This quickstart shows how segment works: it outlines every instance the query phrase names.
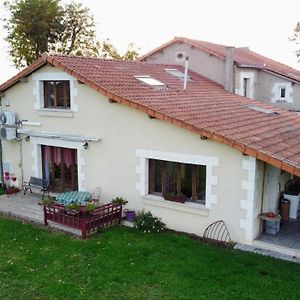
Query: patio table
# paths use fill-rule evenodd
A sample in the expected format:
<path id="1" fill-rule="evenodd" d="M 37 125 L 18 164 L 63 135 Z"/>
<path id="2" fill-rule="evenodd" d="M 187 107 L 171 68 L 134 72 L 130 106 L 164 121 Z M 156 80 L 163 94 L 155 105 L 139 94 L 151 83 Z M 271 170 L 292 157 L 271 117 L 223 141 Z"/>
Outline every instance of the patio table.
<path id="1" fill-rule="evenodd" d="M 66 192 L 62 193 L 56 197 L 56 200 L 66 205 L 70 204 L 71 203 L 76 203 L 85 204 L 90 201 L 92 197 L 92 193 L 83 191 L 73 191 L 69 192 Z"/>

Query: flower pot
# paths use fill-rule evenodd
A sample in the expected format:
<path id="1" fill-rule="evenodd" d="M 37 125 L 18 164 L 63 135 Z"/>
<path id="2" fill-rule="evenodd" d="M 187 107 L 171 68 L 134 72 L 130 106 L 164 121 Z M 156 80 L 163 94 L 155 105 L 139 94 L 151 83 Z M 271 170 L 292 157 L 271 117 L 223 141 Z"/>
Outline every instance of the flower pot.
<path id="1" fill-rule="evenodd" d="M 126 220 L 130 222 L 134 222 L 136 214 L 135 215 L 135 211 L 131 210 L 127 210 L 126 213 Z"/>

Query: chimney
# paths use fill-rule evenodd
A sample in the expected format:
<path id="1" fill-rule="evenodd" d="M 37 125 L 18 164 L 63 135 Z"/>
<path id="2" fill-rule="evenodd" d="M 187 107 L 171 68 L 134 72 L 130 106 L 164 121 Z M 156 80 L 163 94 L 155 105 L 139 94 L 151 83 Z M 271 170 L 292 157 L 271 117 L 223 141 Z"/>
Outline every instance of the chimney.
<path id="1" fill-rule="evenodd" d="M 225 67 L 225 75 L 224 86 L 225 90 L 229 92 L 233 92 L 233 83 L 234 59 L 234 47 L 226 47 Z"/>
<path id="2" fill-rule="evenodd" d="M 185 63 L 184 78 L 184 84 L 183 88 L 185 91 L 187 84 L 188 74 L 189 58 L 190 57 L 186 57 Z"/>

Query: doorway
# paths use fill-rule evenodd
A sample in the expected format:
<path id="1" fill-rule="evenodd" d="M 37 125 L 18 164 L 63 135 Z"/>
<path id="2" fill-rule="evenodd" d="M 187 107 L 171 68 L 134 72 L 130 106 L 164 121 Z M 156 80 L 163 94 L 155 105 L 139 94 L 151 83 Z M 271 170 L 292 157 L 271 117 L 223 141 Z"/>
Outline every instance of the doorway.
<path id="1" fill-rule="evenodd" d="M 50 189 L 51 192 L 58 192 L 73 191 L 78 190 L 78 177 L 77 154 L 77 150 L 68 148 L 58 147 L 45 145 L 41 145 L 42 161 L 42 171 L 43 177 L 49 181 Z"/>

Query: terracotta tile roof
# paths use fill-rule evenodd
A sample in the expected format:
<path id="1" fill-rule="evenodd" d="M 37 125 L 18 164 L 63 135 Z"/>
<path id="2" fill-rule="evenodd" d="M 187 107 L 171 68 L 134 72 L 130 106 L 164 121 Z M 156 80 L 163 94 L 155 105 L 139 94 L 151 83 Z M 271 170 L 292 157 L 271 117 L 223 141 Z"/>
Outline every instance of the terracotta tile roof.
<path id="1" fill-rule="evenodd" d="M 268 58 L 257 53 L 252 51 L 245 47 L 239 48 L 234 48 L 234 60 L 236 64 L 242 67 L 256 68 L 275 73 L 286 77 L 298 82 L 300 82 L 300 71 L 288 66 Z M 150 52 L 140 58 L 140 61 L 142 61 L 156 52 L 160 51 L 166 47 L 175 43 L 184 43 L 190 45 L 208 53 L 217 57 L 221 59 L 225 59 L 226 49 L 225 45 L 218 44 L 202 41 L 181 37 L 175 37 L 174 39 L 164 44 Z"/>
<path id="2" fill-rule="evenodd" d="M 97 91 L 116 101 L 144 112 L 148 115 L 194 132 L 200 135 L 235 148 L 245 154 L 256 157 L 261 160 L 289 172 L 300 176 L 300 117 L 297 113 L 271 106 L 227 92 L 219 85 L 193 72 L 188 72 L 192 79 L 188 82 L 187 89 L 183 90 L 182 80 L 173 76 L 164 70 L 167 68 L 176 68 L 183 71 L 180 66 L 173 66 L 140 62 L 113 61 L 88 58 L 55 55 L 51 56 L 43 56 L 34 66 L 29 67 L 13 78 L 0 86 L 0 91 L 4 91 L 34 69 L 47 63 L 51 64 L 63 70 Z M 133 76 L 138 75 L 149 75 L 166 84 L 166 88 L 158 89 L 142 83 Z M 255 110 L 249 106 L 260 109 L 269 109 L 275 113 L 271 114 Z"/>

